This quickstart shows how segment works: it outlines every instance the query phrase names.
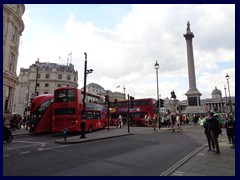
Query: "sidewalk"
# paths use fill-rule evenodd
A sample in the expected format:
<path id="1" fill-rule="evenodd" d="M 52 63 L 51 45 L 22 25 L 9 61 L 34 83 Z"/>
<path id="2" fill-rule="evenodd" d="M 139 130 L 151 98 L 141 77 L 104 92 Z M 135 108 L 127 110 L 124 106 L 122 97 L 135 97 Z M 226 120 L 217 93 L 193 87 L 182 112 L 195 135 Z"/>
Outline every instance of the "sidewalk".
<path id="1" fill-rule="evenodd" d="M 161 174 L 161 176 L 235 176 L 235 149 L 230 148 L 231 145 L 227 143 L 228 141 L 225 133 L 219 137 L 219 145 L 221 153 L 217 155 L 215 152 L 211 152 L 207 151 L 207 146 L 201 146 L 178 162 L 173 166 Z M 80 138 L 80 135 L 75 136 L 67 137 L 65 142 L 64 137 L 63 137 L 56 140 L 55 143 L 63 144 L 80 143 L 102 139 L 112 138 L 122 136 L 137 134 L 149 133 L 153 133 L 153 128 L 149 127 L 150 128 L 142 127 L 130 127 L 130 132 L 128 133 L 128 127 L 118 128 L 112 126 L 108 129 L 100 130 L 93 133 L 87 133 L 85 138 Z M 28 130 L 22 128 L 17 130 L 13 131 L 13 135 L 23 135 L 29 134 Z M 171 128 L 161 128 L 160 132 L 163 131 L 167 131 Z"/>

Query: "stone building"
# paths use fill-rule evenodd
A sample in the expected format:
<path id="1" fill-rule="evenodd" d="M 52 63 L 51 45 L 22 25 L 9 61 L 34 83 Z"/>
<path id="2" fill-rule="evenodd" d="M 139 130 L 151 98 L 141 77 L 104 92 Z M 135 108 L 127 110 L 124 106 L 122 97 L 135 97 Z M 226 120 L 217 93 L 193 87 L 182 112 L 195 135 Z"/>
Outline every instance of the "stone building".
<path id="1" fill-rule="evenodd" d="M 86 92 L 92 93 L 100 95 L 105 95 L 106 93 L 105 89 L 100 85 L 95 83 L 91 83 L 87 85 L 86 86 Z"/>
<path id="2" fill-rule="evenodd" d="M 86 92 L 89 92 L 94 94 L 103 95 L 101 96 L 109 95 L 109 99 L 112 103 L 115 99 L 120 100 L 125 100 L 125 94 L 120 92 L 113 92 L 110 90 L 106 90 L 100 85 L 95 83 L 91 83 L 87 85 L 86 88 Z"/>
<path id="3" fill-rule="evenodd" d="M 21 36 L 24 29 L 24 23 L 22 19 L 22 15 L 24 14 L 25 9 L 25 5 L 23 4 L 3 4 L 3 112 L 9 114 L 13 113 L 14 103 L 13 105 L 15 87 L 18 81 L 16 71 L 18 60 L 19 50 L 20 36 Z"/>
<path id="4" fill-rule="evenodd" d="M 55 63 L 41 62 L 37 61 L 33 64 L 27 69 L 21 68 L 18 78 L 19 83 L 16 87 L 16 90 L 14 102 L 14 111 L 20 113 L 18 114 L 23 114 L 26 110 L 26 109 L 30 104 L 31 99 L 38 95 L 45 94 L 53 94 L 55 89 L 64 86 L 69 86 L 78 87 L 78 72 L 74 68 L 73 64 L 65 65 L 60 65 Z"/>
<path id="5" fill-rule="evenodd" d="M 222 93 L 216 86 L 215 88 L 210 95 L 212 96 L 211 98 L 201 99 L 201 107 L 203 111 L 204 112 L 206 113 L 210 111 L 218 113 L 229 113 L 230 111 L 230 101 L 228 96 L 227 98 L 226 92 L 224 97 L 223 98 Z M 174 112 L 174 111 L 179 113 L 182 114 L 189 113 L 187 112 L 186 111 L 187 106 L 187 102 L 186 100 L 180 101 L 176 100 L 178 101 L 173 102 L 170 100 L 166 101 L 165 101 L 164 105 L 170 110 Z M 235 97 L 229 97 L 231 98 L 232 106 L 232 113 L 235 114 Z M 173 103 L 175 106 L 171 106 Z M 174 107 L 174 109 L 172 108 Z"/>

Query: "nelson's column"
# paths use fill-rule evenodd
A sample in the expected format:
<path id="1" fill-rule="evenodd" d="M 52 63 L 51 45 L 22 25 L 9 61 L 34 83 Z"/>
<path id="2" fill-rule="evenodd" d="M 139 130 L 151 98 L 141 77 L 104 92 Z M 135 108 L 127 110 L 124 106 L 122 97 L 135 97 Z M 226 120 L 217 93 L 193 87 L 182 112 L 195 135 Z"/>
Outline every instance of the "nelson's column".
<path id="1" fill-rule="evenodd" d="M 190 29 L 190 24 L 188 20 L 186 34 L 182 35 L 184 36 L 186 40 L 187 50 L 188 71 L 189 83 L 189 89 L 185 94 L 187 97 L 187 107 L 185 113 L 195 114 L 196 113 L 205 113 L 203 110 L 202 106 L 201 108 L 200 96 L 202 95 L 198 90 L 196 87 L 195 69 L 194 64 L 193 47 L 192 42 L 192 38 L 194 38 L 194 34 L 192 33 Z"/>

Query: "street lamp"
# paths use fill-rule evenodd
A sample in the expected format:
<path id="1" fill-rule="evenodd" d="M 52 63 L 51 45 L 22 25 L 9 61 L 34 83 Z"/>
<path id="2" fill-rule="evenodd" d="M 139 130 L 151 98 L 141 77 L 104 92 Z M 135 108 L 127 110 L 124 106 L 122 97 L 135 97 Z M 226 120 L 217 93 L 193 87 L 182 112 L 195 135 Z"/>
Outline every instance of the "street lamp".
<path id="1" fill-rule="evenodd" d="M 86 95 L 86 84 L 87 74 L 89 74 L 93 72 L 93 69 L 87 70 L 87 54 L 88 53 L 84 52 L 85 58 L 84 76 L 84 85 L 83 100 L 82 99 L 83 103 L 82 119 L 81 126 L 81 137 L 79 138 L 86 138 L 85 134 L 86 120 L 86 101 L 85 103 Z"/>
<path id="2" fill-rule="evenodd" d="M 124 99 L 126 99 L 125 90 L 126 90 L 125 85 L 123 89 L 124 93 Z"/>
<path id="3" fill-rule="evenodd" d="M 229 81 L 230 77 L 227 73 L 225 77 L 226 78 L 228 86 L 229 97 L 230 109 L 230 113 L 232 113 L 232 105 L 230 93 Z"/>
<path id="4" fill-rule="evenodd" d="M 226 104 L 226 108 L 225 112 L 227 112 L 228 108 L 227 101 L 227 95 L 226 90 L 226 86 L 224 84 L 225 97 Z"/>
<path id="5" fill-rule="evenodd" d="M 157 62 L 157 60 L 154 66 L 154 67 L 156 70 L 157 84 L 157 94 L 158 106 L 158 110 L 157 114 L 159 114 L 160 101 L 159 100 L 159 92 L 158 79 L 158 74 L 159 64 Z"/>

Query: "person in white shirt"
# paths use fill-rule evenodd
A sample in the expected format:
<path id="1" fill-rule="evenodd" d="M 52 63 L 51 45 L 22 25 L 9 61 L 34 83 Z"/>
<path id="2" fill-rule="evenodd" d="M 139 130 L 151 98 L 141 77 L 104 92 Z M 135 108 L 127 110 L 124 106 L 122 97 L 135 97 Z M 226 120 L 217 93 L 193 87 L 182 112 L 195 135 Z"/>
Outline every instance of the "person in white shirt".
<path id="1" fill-rule="evenodd" d="M 178 114 L 176 114 L 176 121 L 177 129 L 178 131 L 182 131 L 182 130 L 180 126 L 180 115 Z"/>

